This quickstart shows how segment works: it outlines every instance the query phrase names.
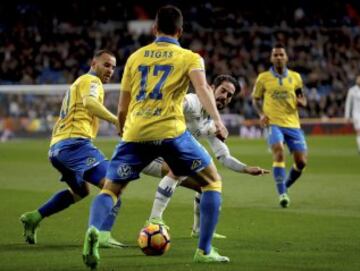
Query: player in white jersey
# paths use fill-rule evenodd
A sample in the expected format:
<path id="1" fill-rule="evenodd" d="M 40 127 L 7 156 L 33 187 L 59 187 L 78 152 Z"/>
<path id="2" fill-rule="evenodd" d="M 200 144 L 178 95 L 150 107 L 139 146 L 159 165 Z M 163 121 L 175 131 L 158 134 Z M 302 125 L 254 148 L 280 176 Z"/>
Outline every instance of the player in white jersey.
<path id="1" fill-rule="evenodd" d="M 359 155 L 360 153 L 360 74 L 356 79 L 356 83 L 354 86 L 349 89 L 347 96 L 345 108 L 345 118 L 352 122 L 357 135 L 356 138 L 358 149 Z"/>
<path id="2" fill-rule="evenodd" d="M 261 175 L 269 173 L 269 171 L 261 168 L 248 166 L 231 155 L 229 149 L 226 144 L 215 136 L 215 128 L 212 120 L 203 108 L 196 94 L 187 94 L 185 98 L 184 107 L 184 112 L 187 128 L 196 139 L 202 137 L 206 138 L 214 155 L 222 165 L 236 172 L 245 173 L 252 175 Z M 166 175 L 160 182 L 156 193 L 149 221 L 154 222 L 161 223 L 163 214 L 177 185 L 187 187 L 197 191 L 194 201 L 194 222 L 191 234 L 192 237 L 196 238 L 199 236 L 200 212 L 199 204 L 200 204 L 201 191 L 196 182 L 190 177 L 180 182 L 167 175 L 169 168 L 163 160 L 159 158 L 146 167 L 142 172 L 148 175 L 158 177 Z M 226 75 L 219 75 L 214 81 L 213 88 L 218 110 L 224 109 L 231 101 L 233 96 L 240 91 L 239 83 L 232 76 Z M 214 238 L 222 239 L 227 237 L 214 232 Z"/>

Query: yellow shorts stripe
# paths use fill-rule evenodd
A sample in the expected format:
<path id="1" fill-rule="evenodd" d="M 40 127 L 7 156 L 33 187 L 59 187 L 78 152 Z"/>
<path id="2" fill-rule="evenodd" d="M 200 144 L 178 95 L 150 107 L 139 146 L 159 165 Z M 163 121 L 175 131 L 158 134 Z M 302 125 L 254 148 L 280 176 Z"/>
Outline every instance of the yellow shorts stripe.
<path id="1" fill-rule="evenodd" d="M 216 191 L 221 193 L 222 191 L 222 181 L 218 180 L 220 181 L 216 181 L 209 184 L 205 186 L 201 187 L 202 192 L 211 191 Z"/>
<path id="2" fill-rule="evenodd" d="M 273 162 L 273 166 L 272 164 L 273 167 L 278 167 L 285 168 L 286 166 L 285 167 L 285 162 Z"/>
<path id="3" fill-rule="evenodd" d="M 107 194 L 111 196 L 114 203 L 115 204 L 117 203 L 118 197 L 110 190 L 106 189 L 102 189 L 100 192 L 100 194 Z"/>

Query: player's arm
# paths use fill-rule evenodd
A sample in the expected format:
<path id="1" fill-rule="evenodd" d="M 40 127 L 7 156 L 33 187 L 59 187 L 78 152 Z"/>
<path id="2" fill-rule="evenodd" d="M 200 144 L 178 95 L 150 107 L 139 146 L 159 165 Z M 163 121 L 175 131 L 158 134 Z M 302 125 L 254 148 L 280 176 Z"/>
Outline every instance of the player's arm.
<path id="1" fill-rule="evenodd" d="M 190 79 L 194 87 L 197 94 L 202 105 L 213 120 L 216 128 L 216 136 L 220 138 L 221 140 L 225 140 L 228 136 L 228 132 L 222 121 L 219 113 L 217 109 L 213 92 L 212 88 L 208 84 L 206 80 L 205 74 L 203 70 L 192 70 L 189 74 Z"/>
<path id="2" fill-rule="evenodd" d="M 117 125 L 117 119 L 115 115 L 110 112 L 107 108 L 94 97 L 89 95 L 83 97 L 83 102 L 84 106 L 86 109 L 97 117 L 101 119 L 105 120 L 114 124 Z"/>
<path id="3" fill-rule="evenodd" d="M 302 88 L 297 88 L 295 91 L 296 98 L 297 104 L 297 106 L 306 107 L 307 103 L 307 101 Z"/>
<path id="4" fill-rule="evenodd" d="M 295 72 L 296 76 L 295 77 L 296 81 L 295 94 L 296 98 L 297 106 L 304 107 L 306 107 L 307 103 L 307 100 L 304 94 L 303 89 L 303 82 L 301 77 L 300 74 L 296 73 Z"/>
<path id="5" fill-rule="evenodd" d="M 215 137 L 209 136 L 208 139 L 211 148 L 215 154 L 217 159 L 222 165 L 231 170 L 236 172 L 243 173 L 256 176 L 259 175 L 268 174 L 270 171 L 257 166 L 249 166 L 243 163 L 236 158 L 232 156 L 229 149 L 226 144 Z"/>
<path id="6" fill-rule="evenodd" d="M 131 95 L 129 91 L 124 91 L 124 90 L 120 92 L 120 94 L 118 106 L 118 117 L 119 129 L 119 133 L 120 137 L 122 136 L 125 122 L 127 116 L 129 104 L 131 99 Z"/>
<path id="7" fill-rule="evenodd" d="M 263 109 L 263 97 L 264 89 L 263 84 L 261 80 L 260 76 L 259 76 L 256 81 L 253 91 L 252 96 L 252 103 L 255 110 L 259 116 L 260 118 L 260 125 L 263 127 L 267 127 L 269 124 L 269 118 L 264 114 Z"/>

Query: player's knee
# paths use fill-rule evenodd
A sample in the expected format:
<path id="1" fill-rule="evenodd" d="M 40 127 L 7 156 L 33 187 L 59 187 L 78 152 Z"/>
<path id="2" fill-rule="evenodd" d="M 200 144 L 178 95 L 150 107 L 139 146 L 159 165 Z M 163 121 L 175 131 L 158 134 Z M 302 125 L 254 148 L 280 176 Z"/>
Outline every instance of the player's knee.
<path id="1" fill-rule="evenodd" d="M 302 170 L 306 167 L 307 161 L 304 159 L 303 159 L 296 161 L 295 164 L 297 168 L 297 169 L 301 171 Z"/>
<path id="2" fill-rule="evenodd" d="M 222 182 L 220 178 L 219 180 L 212 182 L 208 183 L 208 184 L 201 187 L 201 191 L 203 192 L 210 191 L 216 191 L 221 193 L 222 191 Z"/>
<path id="3" fill-rule="evenodd" d="M 85 188 L 77 189 L 75 190 L 77 191 L 72 191 L 73 193 L 75 202 L 79 201 L 84 198 L 88 196 L 90 194 L 90 190 L 86 187 Z"/>

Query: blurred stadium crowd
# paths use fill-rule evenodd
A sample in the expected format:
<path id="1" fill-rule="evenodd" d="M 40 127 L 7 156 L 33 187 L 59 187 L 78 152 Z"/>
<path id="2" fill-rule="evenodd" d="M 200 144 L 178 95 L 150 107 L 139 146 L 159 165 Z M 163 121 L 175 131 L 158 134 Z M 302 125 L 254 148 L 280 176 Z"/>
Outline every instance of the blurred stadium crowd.
<path id="1" fill-rule="evenodd" d="M 289 58 L 289 67 L 301 73 L 306 86 L 305 91 L 309 101 L 307 108 L 300 111 L 301 117 L 318 118 L 342 117 L 344 113 L 344 104 L 347 91 L 360 71 L 360 3 L 354 2 L 332 1 L 324 6 L 324 2 L 317 5 L 310 1 L 286 1 L 248 1 L 237 7 L 230 3 L 215 1 L 193 1 L 191 6 L 184 1 L 170 1 L 183 10 L 185 21 L 184 34 L 181 39 L 182 46 L 197 52 L 204 56 L 209 82 L 217 75 L 225 73 L 234 75 L 241 83 L 243 91 L 234 101 L 226 113 L 236 113 L 247 119 L 256 118 L 250 99 L 251 88 L 258 73 L 268 69 L 271 46 L 278 40 L 286 45 Z M 92 55 L 95 49 L 104 48 L 112 50 L 117 56 L 118 66 L 113 82 L 118 83 L 121 77 L 123 66 L 130 53 L 154 39 L 150 32 L 139 33 L 130 30 L 128 21 L 145 21 L 154 17 L 157 7 L 166 2 L 153 0 L 150 8 L 146 1 L 130 2 L 132 1 L 88 1 L 50 2 L 39 4 L 2 2 L 0 9 L 0 84 L 49 84 L 70 83 L 78 76 L 87 72 Z M 20 116 L 34 118 L 49 118 L 58 114 L 61 97 L 28 95 L 0 94 L 0 120 L 7 116 Z M 116 99 L 109 99 L 110 106 L 116 109 Z"/>

